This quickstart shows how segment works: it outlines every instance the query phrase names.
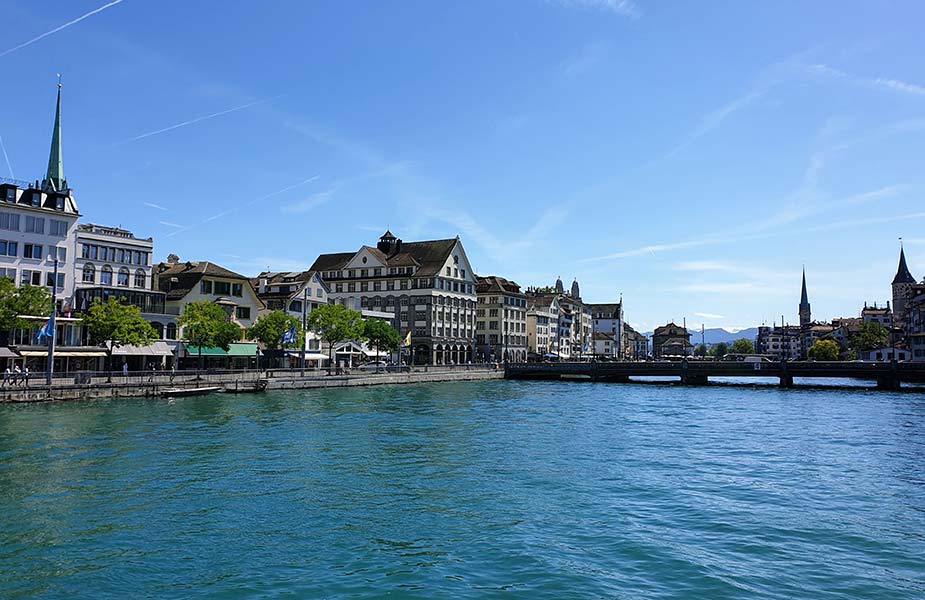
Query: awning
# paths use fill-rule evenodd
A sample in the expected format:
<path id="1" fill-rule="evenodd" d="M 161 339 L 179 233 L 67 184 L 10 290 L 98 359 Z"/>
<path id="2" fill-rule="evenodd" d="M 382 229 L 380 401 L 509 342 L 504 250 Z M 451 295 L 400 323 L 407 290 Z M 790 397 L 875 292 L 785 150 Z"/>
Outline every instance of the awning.
<path id="1" fill-rule="evenodd" d="M 20 354 L 18 354 L 7 347 L 0 347 L 0 358 L 18 358 Z"/>
<path id="2" fill-rule="evenodd" d="M 140 346 L 128 345 L 116 346 L 113 351 L 114 356 L 152 356 L 161 357 L 174 355 L 171 349 L 164 341 L 157 341 L 145 346 Z"/>
<path id="3" fill-rule="evenodd" d="M 329 360 L 329 356 L 324 354 L 318 353 L 306 352 L 305 357 L 306 360 Z M 287 354 L 296 358 L 300 357 L 300 350 L 288 350 Z"/>
<path id="4" fill-rule="evenodd" d="M 93 358 L 106 356 L 106 352 L 101 350 L 97 351 L 81 351 L 55 350 L 55 357 L 84 357 Z M 19 352 L 22 357 L 44 357 L 48 355 L 48 351 L 24 350 Z"/>
<path id="5" fill-rule="evenodd" d="M 256 343 L 232 343 L 227 352 L 219 347 L 202 347 L 202 356 L 243 356 L 252 357 L 256 355 L 258 347 Z M 191 356 L 199 356 L 199 347 L 184 343 L 187 354 Z"/>
<path id="6" fill-rule="evenodd" d="M 380 357 L 385 356 L 389 356 L 389 353 L 382 351 L 377 352 L 374 350 L 363 350 L 363 354 L 364 354 L 368 357 L 374 357 L 378 356 Z"/>

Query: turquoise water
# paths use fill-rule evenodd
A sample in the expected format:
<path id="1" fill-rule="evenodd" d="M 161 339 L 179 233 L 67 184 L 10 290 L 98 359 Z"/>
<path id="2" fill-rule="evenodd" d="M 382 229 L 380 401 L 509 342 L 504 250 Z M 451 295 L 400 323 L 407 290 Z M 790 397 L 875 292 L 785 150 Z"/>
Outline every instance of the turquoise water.
<path id="1" fill-rule="evenodd" d="M 166 401 L 132 400 L 0 406 L 0 598 L 77 598 L 476 597 L 571 598 L 925 598 L 925 395 L 871 392 L 512 382 L 482 382 L 202 397 Z"/>

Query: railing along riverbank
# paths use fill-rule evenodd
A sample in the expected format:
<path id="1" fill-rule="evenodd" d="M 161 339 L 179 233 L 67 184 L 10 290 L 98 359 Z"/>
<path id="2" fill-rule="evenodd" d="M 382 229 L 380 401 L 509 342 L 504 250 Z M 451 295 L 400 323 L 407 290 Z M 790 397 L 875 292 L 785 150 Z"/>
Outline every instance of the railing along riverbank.
<path id="1" fill-rule="evenodd" d="M 909 362 L 826 362 L 804 361 L 756 362 L 732 361 L 683 361 L 521 363 L 506 365 L 506 377 L 512 379 L 553 380 L 609 382 L 630 382 L 632 378 L 671 378 L 676 383 L 687 385 L 708 385 L 711 377 L 752 379 L 777 378 L 781 387 L 794 387 L 800 379 L 825 380 L 850 380 L 871 381 L 878 389 L 899 390 L 903 383 L 925 384 L 925 363 Z"/>
<path id="2" fill-rule="evenodd" d="M 51 386 L 45 385 L 45 374 L 41 372 L 30 373 L 28 378 L 20 374 L 5 380 L 0 385 L 0 402 L 31 402 L 122 397 L 158 397 L 169 391 L 215 388 L 224 393 L 239 393 L 269 390 L 304 389 L 448 381 L 459 381 L 504 378 L 504 369 L 494 365 L 457 365 L 453 366 L 432 366 L 361 368 L 306 369 L 303 374 L 302 369 L 172 371 L 128 372 L 84 372 L 54 375 Z"/>

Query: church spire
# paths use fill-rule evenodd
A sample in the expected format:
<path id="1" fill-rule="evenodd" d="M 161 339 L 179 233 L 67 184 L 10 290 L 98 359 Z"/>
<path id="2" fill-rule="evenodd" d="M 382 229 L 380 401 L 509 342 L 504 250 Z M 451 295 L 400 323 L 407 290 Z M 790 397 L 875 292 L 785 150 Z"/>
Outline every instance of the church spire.
<path id="1" fill-rule="evenodd" d="M 804 266 L 802 277 L 802 283 L 801 300 L 798 311 L 801 328 L 811 325 L 811 308 L 808 297 L 806 282 L 805 268 Z"/>
<path id="2" fill-rule="evenodd" d="M 58 88 L 54 127 L 50 151 L 47 171 L 43 187 L 47 190 L 57 191 L 61 191 L 67 188 L 66 180 L 64 179 L 61 134 L 61 77 L 59 73 L 58 78 Z"/>
<path id="3" fill-rule="evenodd" d="M 907 266 L 903 247 L 901 242 L 901 247 L 899 263 L 897 273 L 892 282 L 893 284 L 904 283 L 916 283 L 915 279 L 910 272 Z"/>

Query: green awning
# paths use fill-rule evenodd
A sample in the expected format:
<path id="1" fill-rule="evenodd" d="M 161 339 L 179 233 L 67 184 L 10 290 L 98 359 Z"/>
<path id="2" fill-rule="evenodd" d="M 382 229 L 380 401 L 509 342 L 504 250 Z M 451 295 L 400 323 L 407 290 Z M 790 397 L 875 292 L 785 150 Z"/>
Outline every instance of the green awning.
<path id="1" fill-rule="evenodd" d="M 256 356 L 257 348 L 257 343 L 232 343 L 227 352 L 219 347 L 202 347 L 202 356 L 247 356 L 251 357 Z M 194 345 L 184 343 L 187 354 L 191 356 L 199 356 L 199 347 Z"/>

